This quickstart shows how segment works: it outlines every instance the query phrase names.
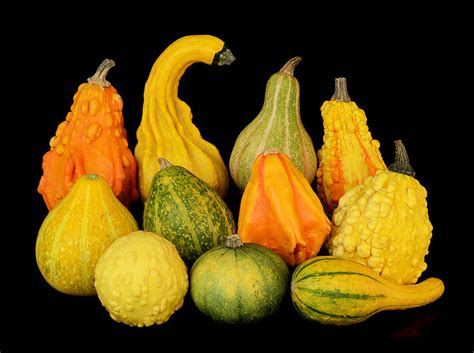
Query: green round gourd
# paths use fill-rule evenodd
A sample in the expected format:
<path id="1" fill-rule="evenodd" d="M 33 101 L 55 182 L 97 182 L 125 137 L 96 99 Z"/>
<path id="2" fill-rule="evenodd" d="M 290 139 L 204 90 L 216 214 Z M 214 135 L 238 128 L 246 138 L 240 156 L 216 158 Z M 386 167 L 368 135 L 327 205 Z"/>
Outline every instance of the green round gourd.
<path id="1" fill-rule="evenodd" d="M 155 174 L 148 197 L 145 204 L 143 220 L 143 227 L 145 231 L 150 231 L 160 235 L 172 242 L 187 265 L 191 265 L 201 254 L 210 249 L 225 242 L 226 237 L 235 232 L 235 223 L 231 212 L 221 197 L 210 186 L 183 167 L 173 165 L 164 158 L 160 158 L 160 164 L 161 170 Z"/>
<path id="2" fill-rule="evenodd" d="M 247 324 L 259 321 L 271 315 L 278 309 L 287 290 L 289 279 L 289 272 L 287 266 L 280 256 L 269 249 L 258 244 L 250 243 L 242 244 L 238 235 L 235 234 L 227 238 L 225 245 L 218 246 L 204 253 L 194 264 L 191 270 L 190 289 L 191 296 L 197 308 L 216 322 L 237 325 Z"/>

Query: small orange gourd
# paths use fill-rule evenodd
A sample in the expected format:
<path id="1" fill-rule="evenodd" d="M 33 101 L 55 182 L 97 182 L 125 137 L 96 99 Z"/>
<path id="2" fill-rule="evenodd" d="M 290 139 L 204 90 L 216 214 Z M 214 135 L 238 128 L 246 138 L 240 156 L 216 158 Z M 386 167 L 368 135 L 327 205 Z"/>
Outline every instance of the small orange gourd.
<path id="1" fill-rule="evenodd" d="M 242 241 L 246 243 L 258 243 L 275 251 L 290 265 L 297 265 L 318 254 L 320 249 L 331 229 L 331 223 L 324 212 L 322 204 L 305 177 L 293 164 L 287 155 L 279 153 L 268 152 L 259 155 L 253 164 L 251 176 L 243 194 L 240 207 L 238 226 L 238 232 Z"/>
<path id="2" fill-rule="evenodd" d="M 71 189 L 77 179 L 84 174 L 94 173 L 103 176 L 121 202 L 126 206 L 139 197 L 136 185 L 136 162 L 131 152 L 128 148 L 127 134 L 123 124 L 123 117 L 122 112 L 123 102 L 116 89 L 105 79 L 109 69 L 115 65 L 114 61 L 106 59 L 101 64 L 94 75 L 85 83 L 80 85 L 74 97 L 74 101 L 65 121 L 58 126 L 56 134 L 50 141 L 50 150 L 43 156 L 43 175 L 39 183 L 38 192 L 42 195 L 49 210 L 53 208 Z"/>

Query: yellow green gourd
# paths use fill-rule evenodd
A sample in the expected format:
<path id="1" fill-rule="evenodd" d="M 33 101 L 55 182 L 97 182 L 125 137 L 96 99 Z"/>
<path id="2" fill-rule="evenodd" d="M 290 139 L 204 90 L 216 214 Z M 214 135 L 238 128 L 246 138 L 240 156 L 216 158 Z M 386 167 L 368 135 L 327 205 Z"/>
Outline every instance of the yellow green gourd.
<path id="1" fill-rule="evenodd" d="M 409 163 L 405 148 L 401 141 L 395 141 L 396 151 L 396 162 L 389 167 L 389 171 L 379 171 L 376 175 L 368 177 L 362 184 L 348 191 L 339 201 L 339 206 L 334 212 L 332 220 L 333 228 L 327 242 L 329 253 L 335 256 L 356 261 L 366 265 L 384 278 L 400 284 L 408 284 L 415 283 L 427 266 L 424 258 L 427 253 L 432 233 L 432 226 L 429 219 L 426 199 L 427 195 L 426 189 L 414 178 L 414 172 Z"/>
<path id="2" fill-rule="evenodd" d="M 403 285 L 394 283 L 383 278 L 366 266 L 353 261 L 341 259 L 331 256 L 320 256 L 308 260 L 296 268 L 292 276 L 291 289 L 291 296 L 295 308 L 304 318 L 328 325 L 348 325 L 362 322 L 378 312 L 389 310 L 399 310 L 412 308 L 428 304 L 438 299 L 444 293 L 444 286 L 442 280 L 435 278 L 429 278 L 417 285 Z"/>

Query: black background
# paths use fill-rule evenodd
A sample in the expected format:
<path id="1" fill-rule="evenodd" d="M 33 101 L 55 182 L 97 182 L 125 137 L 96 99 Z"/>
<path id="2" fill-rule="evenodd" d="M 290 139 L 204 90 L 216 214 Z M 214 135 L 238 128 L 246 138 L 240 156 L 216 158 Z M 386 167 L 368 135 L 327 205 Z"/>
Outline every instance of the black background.
<path id="1" fill-rule="evenodd" d="M 28 296 L 26 311 L 10 334 L 0 335 L 0 347 L 14 350 L 32 340 L 36 345 L 54 351 L 63 347 L 59 342 L 64 339 L 76 350 L 98 346 L 121 348 L 141 346 L 158 350 L 167 343 L 178 349 L 191 346 L 202 349 L 255 345 L 278 347 L 285 342 L 295 349 L 315 349 L 328 346 L 337 351 L 337 347 L 355 345 L 367 350 L 375 342 L 382 341 L 388 343 L 376 347 L 382 351 L 396 351 L 417 345 L 433 345 L 447 341 L 459 343 L 466 339 L 454 315 L 454 272 L 450 252 L 453 223 L 446 215 L 445 200 L 450 197 L 440 166 L 447 151 L 442 143 L 448 128 L 445 115 L 450 103 L 446 97 L 453 87 L 448 85 L 454 67 L 443 58 L 447 51 L 456 52 L 456 45 L 443 23 L 454 18 L 447 13 L 404 12 L 391 18 L 392 9 L 384 9 L 367 21 L 346 12 L 317 12 L 297 19 L 292 10 L 282 8 L 274 18 L 261 18 L 244 13 L 235 21 L 223 20 L 222 15 L 211 21 L 179 22 L 179 16 L 163 19 L 136 21 L 133 25 L 122 18 L 107 18 L 106 25 L 85 17 L 80 23 L 63 19 L 43 27 L 35 38 L 35 51 L 30 53 L 38 65 L 34 73 L 37 84 L 33 99 L 37 101 L 35 114 L 32 118 L 30 193 L 31 219 L 29 231 L 22 240 L 22 251 L 27 257 L 24 275 Z M 446 291 L 442 298 L 426 307 L 402 311 L 380 313 L 363 323 L 347 327 L 326 327 L 304 320 L 294 311 L 289 295 L 275 316 L 261 323 L 247 327 L 228 327 L 215 324 L 199 313 L 188 296 L 183 307 L 164 325 L 141 329 L 133 328 L 114 322 L 96 297 L 73 297 L 62 294 L 47 285 L 36 266 L 34 250 L 37 233 L 48 210 L 36 189 L 42 172 L 41 161 L 58 124 L 64 120 L 78 86 L 89 78 L 103 59 L 110 58 L 117 63 L 107 77 L 124 100 L 124 119 L 132 152 L 136 144 L 136 133 L 141 117 L 144 86 L 153 63 L 167 46 L 180 37 L 189 34 L 212 34 L 221 38 L 238 58 L 231 66 L 221 67 L 196 64 L 187 70 L 180 83 L 179 95 L 192 109 L 195 123 L 205 139 L 216 145 L 227 165 L 236 136 L 260 111 L 267 79 L 292 57 L 298 55 L 304 58 L 294 72 L 301 86 L 301 114 L 303 122 L 317 150 L 321 145 L 323 133 L 320 105 L 333 94 L 335 77 L 347 76 L 350 97 L 366 112 L 371 135 L 380 141 L 382 155 L 388 165 L 393 159 L 393 139 L 403 139 L 418 180 L 427 188 L 429 213 L 434 229 L 427 262 L 428 266 L 421 279 L 434 276 L 444 280 Z M 225 200 L 237 219 L 240 195 L 231 180 L 229 193 Z M 140 225 L 141 206 L 138 201 L 132 208 Z M 277 27 L 272 20 L 279 19 Z"/>

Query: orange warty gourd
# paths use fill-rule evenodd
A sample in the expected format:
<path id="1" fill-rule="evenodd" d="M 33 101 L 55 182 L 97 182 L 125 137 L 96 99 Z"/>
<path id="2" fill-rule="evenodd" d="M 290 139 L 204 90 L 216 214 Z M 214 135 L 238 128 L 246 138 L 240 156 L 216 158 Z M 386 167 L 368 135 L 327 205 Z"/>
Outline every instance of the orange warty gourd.
<path id="1" fill-rule="evenodd" d="M 49 210 L 53 208 L 71 189 L 77 179 L 84 174 L 94 173 L 103 176 L 121 202 L 126 206 L 139 197 L 136 185 L 136 162 L 131 152 L 128 148 L 127 134 L 123 124 L 123 117 L 122 112 L 123 102 L 116 89 L 105 79 L 109 69 L 115 65 L 114 61 L 106 59 L 101 64 L 94 75 L 88 79 L 88 83 L 81 84 L 74 96 L 74 101 L 65 121 L 58 126 L 56 134 L 50 141 L 50 150 L 43 156 L 43 175 L 39 183 L 38 192 L 42 195 Z"/>
<path id="2" fill-rule="evenodd" d="M 290 265 L 297 265 L 318 254 L 321 247 L 331 230 L 331 223 L 324 212 L 321 202 L 302 173 L 295 167 L 287 155 L 271 151 L 259 155 L 253 164 L 251 176 L 243 194 L 240 207 L 238 226 L 238 232 L 242 241 L 246 243 L 258 243 L 275 251 Z"/>
<path id="3" fill-rule="evenodd" d="M 379 150 L 380 144 L 377 140 L 373 139 L 367 125 L 367 119 L 365 113 L 350 98 L 347 91 L 346 78 L 336 78 L 335 92 L 330 101 L 325 101 L 321 107 L 324 129 L 324 143 L 317 155 L 319 165 L 316 173 L 318 194 L 329 213 L 337 207 L 339 200 L 347 191 L 360 184 L 369 176 L 373 176 L 379 170 L 387 170 Z"/>

